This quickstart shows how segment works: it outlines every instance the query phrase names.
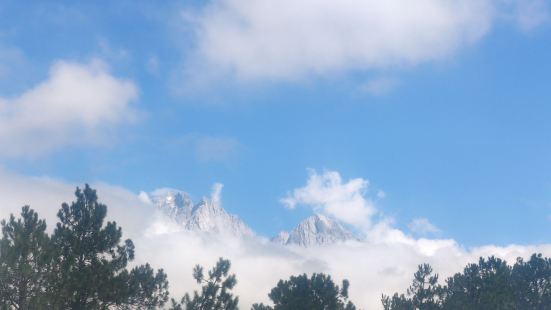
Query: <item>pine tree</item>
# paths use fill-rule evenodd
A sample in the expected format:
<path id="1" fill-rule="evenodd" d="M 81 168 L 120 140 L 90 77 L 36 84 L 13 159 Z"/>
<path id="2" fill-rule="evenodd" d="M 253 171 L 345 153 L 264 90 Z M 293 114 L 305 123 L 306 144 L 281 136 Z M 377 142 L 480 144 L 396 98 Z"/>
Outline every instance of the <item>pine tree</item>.
<path id="1" fill-rule="evenodd" d="M 356 308 L 353 303 L 348 300 L 348 292 L 349 284 L 348 280 L 344 280 L 341 288 L 334 283 L 330 276 L 321 273 L 319 274 L 314 273 L 310 279 L 306 274 L 297 276 L 293 276 L 288 280 L 280 280 L 277 285 L 268 295 L 274 304 L 273 310 L 303 310 L 318 309 L 325 310 L 355 310 Z M 262 304 L 255 304 L 252 309 L 257 310 L 267 310 L 272 308 Z"/>
<path id="2" fill-rule="evenodd" d="M 159 306 L 164 304 L 168 299 L 168 286 L 167 275 L 160 269 L 156 274 L 149 264 L 138 266 L 133 268 L 128 275 L 126 288 L 127 288 L 126 296 L 128 296 L 126 304 L 138 309 L 155 309 Z"/>
<path id="3" fill-rule="evenodd" d="M 6 309 L 13 308 L 21 310 L 34 309 L 44 309 L 46 281 L 51 259 L 49 252 L 49 238 L 46 232 L 46 224 L 44 220 L 39 220 L 37 213 L 28 206 L 23 206 L 21 213 L 21 218 L 17 219 L 11 214 L 9 221 L 2 220 L 2 238 L 0 242 L 0 308 Z"/>
<path id="4" fill-rule="evenodd" d="M 122 229 L 114 222 L 108 222 L 104 225 L 107 209 L 105 205 L 98 202 L 97 192 L 86 185 L 83 190 L 76 188 L 76 201 L 70 204 L 64 203 L 58 213 L 59 222 L 54 232 L 52 239 L 56 251 L 55 268 L 51 278 L 52 292 L 51 307 L 58 309 L 90 309 L 125 308 L 141 306 L 145 303 L 147 308 L 151 308 L 157 305 L 162 305 L 167 299 L 167 285 L 166 276 L 161 269 L 154 277 L 153 272 L 149 266 L 142 267 L 129 272 L 125 269 L 127 265 L 134 257 L 134 245 L 129 238 L 122 242 Z"/>
<path id="5" fill-rule="evenodd" d="M 238 310 L 238 297 L 234 297 L 231 291 L 237 283 L 236 278 L 234 274 L 228 275 L 231 265 L 230 261 L 220 258 L 213 269 L 208 272 L 208 277 L 205 276 L 203 267 L 198 265 L 194 268 L 193 275 L 198 284 L 203 284 L 200 292 L 195 291 L 192 298 L 188 293 L 183 297 L 180 303 L 172 299 L 172 310 Z"/>
<path id="6" fill-rule="evenodd" d="M 251 310 L 272 310 L 274 309 L 270 306 L 265 305 L 261 303 L 260 304 L 256 303 L 254 305 L 253 303 Z"/>
<path id="7" fill-rule="evenodd" d="M 421 265 L 415 274 L 413 283 L 408 290 L 408 296 L 394 294 L 392 298 L 383 295 L 382 302 L 385 310 L 403 310 L 432 309 L 457 310 L 468 309 L 477 310 L 496 309 L 505 310 L 509 309 L 536 310 L 543 310 L 550 309 L 551 299 L 551 259 L 543 258 L 541 254 L 534 254 L 529 261 L 525 263 L 520 257 L 514 266 L 510 267 L 506 261 L 492 256 L 486 259 L 481 257 L 477 264 L 468 264 L 463 271 L 448 278 L 443 286 L 437 285 L 438 277 L 432 275 L 432 268 L 427 265 Z"/>
<path id="8" fill-rule="evenodd" d="M 412 296 L 411 300 L 414 307 L 417 309 L 433 310 L 441 308 L 441 287 L 437 284 L 438 280 L 438 275 L 433 273 L 432 267 L 427 264 L 418 265 L 418 270 L 414 275 L 414 279 L 408 291 L 408 295 Z"/>
<path id="9" fill-rule="evenodd" d="M 529 260 L 525 262 L 522 258 L 518 258 L 512 269 L 511 275 L 512 285 L 515 293 L 516 309 L 536 310 L 551 308 L 551 259 L 542 257 L 542 254 L 533 254 Z"/>
<path id="10" fill-rule="evenodd" d="M 471 309 L 475 310 L 496 309 L 515 309 L 514 298 L 514 292 L 511 281 L 511 267 L 507 265 L 507 262 L 498 258 L 492 256 L 487 259 L 480 258 L 478 264 L 470 264 L 465 267 L 463 273 L 458 273 L 451 277 L 447 280 L 446 297 L 443 304 L 445 309 Z"/>
<path id="11" fill-rule="evenodd" d="M 416 310 L 416 309 L 411 299 L 402 294 L 395 293 L 392 297 L 387 296 L 383 294 L 381 301 L 382 301 L 383 309 L 386 310 Z"/>

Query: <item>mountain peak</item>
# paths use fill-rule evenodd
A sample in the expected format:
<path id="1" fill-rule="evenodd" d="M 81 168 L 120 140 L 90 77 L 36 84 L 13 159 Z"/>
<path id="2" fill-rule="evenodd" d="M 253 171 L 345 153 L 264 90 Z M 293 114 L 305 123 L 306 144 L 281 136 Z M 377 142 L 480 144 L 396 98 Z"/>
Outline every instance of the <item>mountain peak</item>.
<path id="1" fill-rule="evenodd" d="M 297 227 L 290 232 L 281 232 L 275 237 L 271 241 L 286 245 L 297 245 L 305 247 L 324 245 L 339 242 L 343 242 L 347 240 L 357 239 L 354 234 L 345 228 L 337 221 L 321 214 L 315 214 L 307 218 L 297 225 Z"/>
<path id="2" fill-rule="evenodd" d="M 215 184 L 211 197 L 202 197 L 198 203 L 194 204 L 189 194 L 179 190 L 167 188 L 156 190 L 149 194 L 139 193 L 142 200 L 150 202 L 154 204 L 184 230 L 225 235 L 230 235 L 238 237 L 253 237 L 255 233 L 237 216 L 229 213 L 221 206 L 221 196 L 222 184 Z M 314 214 L 300 222 L 291 232 L 282 231 L 270 241 L 284 245 L 297 245 L 303 247 L 319 246 L 351 240 L 357 240 L 353 233 L 347 229 L 336 220 L 323 214 Z"/>
<path id="3" fill-rule="evenodd" d="M 203 197 L 197 204 L 193 204 L 190 195 L 182 191 L 170 189 L 157 190 L 151 193 L 150 198 L 151 202 L 157 206 L 157 208 L 165 213 L 185 230 L 196 231 L 208 233 L 223 234 L 227 233 L 231 235 L 241 237 L 254 235 L 253 231 L 238 217 L 229 213 L 220 206 L 220 193 L 221 185 L 215 189 L 215 195 L 211 198 Z"/>

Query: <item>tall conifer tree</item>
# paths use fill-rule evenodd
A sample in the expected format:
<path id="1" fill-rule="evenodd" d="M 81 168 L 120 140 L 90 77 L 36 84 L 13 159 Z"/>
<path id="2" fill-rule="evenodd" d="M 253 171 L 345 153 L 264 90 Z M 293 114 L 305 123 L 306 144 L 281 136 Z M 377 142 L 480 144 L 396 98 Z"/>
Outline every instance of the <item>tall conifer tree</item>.
<path id="1" fill-rule="evenodd" d="M 86 185 L 84 189 L 77 188 L 75 194 L 77 199 L 69 205 L 64 203 L 58 213 L 58 217 L 60 221 L 55 229 L 52 240 L 56 250 L 55 271 L 52 278 L 53 290 L 52 307 L 60 309 L 98 309 L 140 307 L 147 308 L 153 308 L 157 305 L 161 305 L 168 299 L 166 276 L 161 269 L 156 276 L 148 265 L 136 268 L 129 273 L 126 269 L 127 264 L 134 258 L 134 243 L 129 239 L 122 241 L 122 229 L 114 222 L 108 222 L 104 225 L 107 209 L 105 205 L 98 202 L 97 192 Z"/>
<path id="2" fill-rule="evenodd" d="M 50 241 L 46 231 L 46 224 L 44 220 L 39 220 L 37 213 L 28 206 L 23 206 L 21 213 L 21 218 L 16 219 L 12 214 L 8 221 L 2 220 L 2 238 L 0 242 L 0 309 L 17 309 L 21 310 L 32 309 L 44 309 L 47 277 L 51 261 L 49 245 Z"/>

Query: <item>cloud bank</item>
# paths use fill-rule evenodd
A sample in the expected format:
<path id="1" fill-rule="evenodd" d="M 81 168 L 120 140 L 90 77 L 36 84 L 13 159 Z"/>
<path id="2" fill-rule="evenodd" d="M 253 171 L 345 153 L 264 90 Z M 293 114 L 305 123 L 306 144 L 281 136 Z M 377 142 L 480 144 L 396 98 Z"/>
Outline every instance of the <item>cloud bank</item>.
<path id="1" fill-rule="evenodd" d="M 370 231 L 370 238 L 363 242 L 351 242 L 322 247 L 306 248 L 275 245 L 263 238 L 237 239 L 226 236 L 201 235 L 179 230 L 165 218 L 157 213 L 150 203 L 139 198 L 137 194 L 120 187 L 100 183 L 91 185 L 97 189 L 100 200 L 108 205 L 108 219 L 116 221 L 123 227 L 123 238 L 132 238 L 136 245 L 136 264 L 150 262 L 154 268 L 164 268 L 169 276 L 170 288 L 173 297 L 178 298 L 198 287 L 191 275 L 194 264 L 211 267 L 220 256 L 232 260 L 232 272 L 236 273 L 238 281 L 235 291 L 240 297 L 240 306 L 246 310 L 253 302 L 268 301 L 267 295 L 280 279 L 294 274 L 318 272 L 330 273 L 337 281 L 347 278 L 351 281 L 350 295 L 352 300 L 362 309 L 380 309 L 380 294 L 406 290 L 419 263 L 428 262 L 444 277 L 461 270 L 466 263 L 476 261 L 479 256 L 497 255 L 511 262 L 518 256 L 527 257 L 535 251 L 551 257 L 551 245 L 513 245 L 501 247 L 491 245 L 466 249 L 453 240 L 414 238 L 386 223 L 374 223 Z M 45 177 L 30 177 L 0 170 L 0 217 L 6 218 L 10 212 L 18 213 L 22 205 L 28 203 L 46 219 L 51 230 L 56 221 L 55 215 L 62 201 L 72 201 L 75 185 Z M 328 172 L 317 176 L 322 185 L 328 182 L 335 188 L 334 195 L 347 188 L 363 188 L 364 180 L 345 182 Z M 220 189 L 222 185 L 216 185 L 213 195 Z"/>
<path id="2" fill-rule="evenodd" d="M 104 143 L 111 135 L 115 126 L 123 122 L 132 120 L 136 116 L 131 104 L 138 99 L 138 89 L 133 83 L 127 80 L 117 78 L 110 74 L 106 65 L 102 62 L 97 60 L 86 64 L 64 61 L 58 61 L 51 68 L 48 78 L 32 88 L 13 98 L 0 98 L 0 145 L 5 146 L 0 149 L 0 157 L 35 157 L 49 153 L 62 147 L 71 146 L 95 145 Z"/>

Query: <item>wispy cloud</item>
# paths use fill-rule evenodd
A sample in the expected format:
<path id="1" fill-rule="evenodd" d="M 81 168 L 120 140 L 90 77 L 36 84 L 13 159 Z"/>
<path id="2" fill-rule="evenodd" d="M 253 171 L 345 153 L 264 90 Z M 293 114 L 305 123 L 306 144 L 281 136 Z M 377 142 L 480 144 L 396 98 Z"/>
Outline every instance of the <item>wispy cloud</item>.
<path id="1" fill-rule="evenodd" d="M 441 230 L 429 221 L 428 219 L 424 218 L 414 218 L 408 225 L 409 230 L 413 233 L 417 235 L 424 236 L 431 234 L 439 233 Z"/>
<path id="2" fill-rule="evenodd" d="M 154 76 L 158 76 L 160 72 L 160 61 L 158 57 L 154 55 L 152 56 L 150 56 L 145 65 L 147 72 Z"/>
<path id="3" fill-rule="evenodd" d="M 193 153 L 198 161 L 203 162 L 223 162 L 231 159 L 238 155 L 243 146 L 237 139 L 229 137 L 216 136 L 192 133 L 183 136 L 171 142 L 171 146 L 180 148 Z"/>
<path id="4" fill-rule="evenodd" d="M 509 5 L 512 9 L 509 14 L 510 19 L 516 22 L 522 30 L 529 31 L 536 28 L 545 23 L 549 23 L 551 16 L 549 10 L 549 3 L 545 0 L 506 0 L 505 3 Z"/>
<path id="5" fill-rule="evenodd" d="M 394 78 L 384 77 L 379 78 L 371 79 L 361 86 L 361 90 L 370 94 L 378 96 L 384 95 L 390 92 L 396 88 L 399 84 L 398 80 Z"/>

